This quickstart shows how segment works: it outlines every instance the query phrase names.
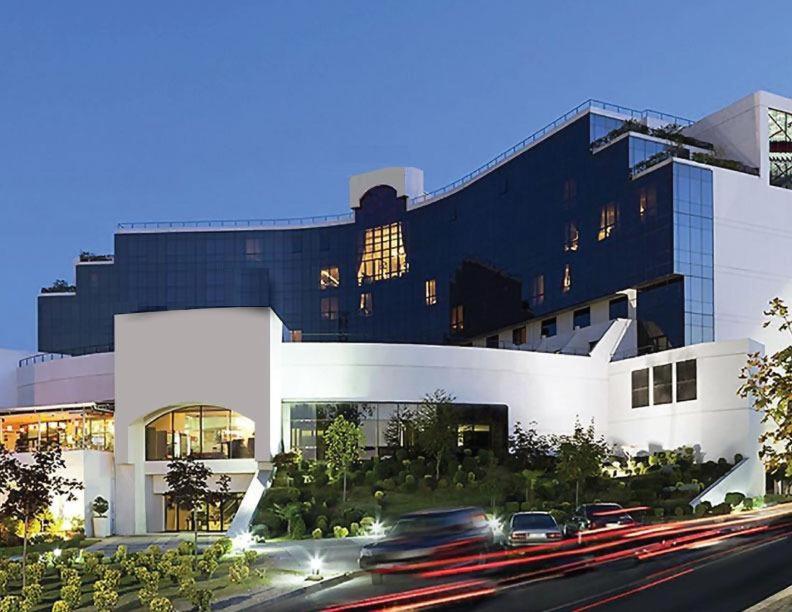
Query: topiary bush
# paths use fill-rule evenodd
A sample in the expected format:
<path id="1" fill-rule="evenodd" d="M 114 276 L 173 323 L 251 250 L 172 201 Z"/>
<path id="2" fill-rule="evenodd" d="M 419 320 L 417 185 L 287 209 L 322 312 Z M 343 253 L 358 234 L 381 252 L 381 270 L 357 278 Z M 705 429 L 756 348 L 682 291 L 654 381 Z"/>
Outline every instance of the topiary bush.
<path id="1" fill-rule="evenodd" d="M 317 527 L 312 532 L 312 538 L 315 539 L 322 539 L 323 535 L 323 533 L 322 529 Z"/>
<path id="2" fill-rule="evenodd" d="M 346 538 L 349 534 L 349 530 L 345 527 L 340 526 L 336 525 L 333 530 L 335 538 Z"/>
<path id="3" fill-rule="evenodd" d="M 32 608 L 38 605 L 42 598 L 43 594 L 43 589 L 40 583 L 36 582 L 31 582 L 22 589 L 22 597 L 25 603 Z"/>
<path id="4" fill-rule="evenodd" d="M 119 597 L 117 591 L 104 581 L 100 580 L 94 584 L 93 599 L 94 608 L 99 612 L 110 612 L 117 606 Z"/>
<path id="5" fill-rule="evenodd" d="M 198 612 L 209 612 L 212 608 L 212 602 L 214 599 L 214 593 L 212 589 L 204 588 L 202 589 L 194 589 L 191 593 L 189 598 L 190 602 L 194 605 Z"/>
<path id="6" fill-rule="evenodd" d="M 164 597 L 158 597 L 151 600 L 149 607 L 150 612 L 173 612 L 174 608 L 171 602 L 168 598 Z"/>
<path id="7" fill-rule="evenodd" d="M 360 531 L 360 527 L 359 523 L 355 522 L 351 522 L 349 529 L 349 532 L 350 536 L 355 537 L 359 535 Z"/>
<path id="8" fill-rule="evenodd" d="M 724 502 L 729 504 L 733 508 L 739 505 L 746 497 L 743 493 L 739 492 L 730 492 L 725 495 Z"/>
<path id="9" fill-rule="evenodd" d="M 52 612 L 71 612 L 73 609 L 66 601 L 62 600 L 58 600 L 53 603 Z"/>
<path id="10" fill-rule="evenodd" d="M 194 547 L 194 542 L 185 540 L 180 542 L 177 546 L 177 553 L 181 556 L 191 555 L 195 552 Z"/>
<path id="11" fill-rule="evenodd" d="M 238 584 L 244 582 L 249 577 L 250 569 L 243 559 L 236 559 L 229 567 L 229 580 L 234 584 Z"/>

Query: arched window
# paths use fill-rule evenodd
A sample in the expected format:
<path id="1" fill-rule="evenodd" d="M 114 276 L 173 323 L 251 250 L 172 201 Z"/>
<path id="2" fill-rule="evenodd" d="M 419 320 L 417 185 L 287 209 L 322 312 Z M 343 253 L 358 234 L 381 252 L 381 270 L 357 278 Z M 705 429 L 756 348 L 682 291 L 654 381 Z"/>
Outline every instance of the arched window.
<path id="1" fill-rule="evenodd" d="M 196 405 L 178 408 L 162 415 L 147 424 L 145 430 L 146 460 L 164 460 L 191 455 L 204 459 L 254 458 L 254 421 L 227 409 L 213 406 Z"/>

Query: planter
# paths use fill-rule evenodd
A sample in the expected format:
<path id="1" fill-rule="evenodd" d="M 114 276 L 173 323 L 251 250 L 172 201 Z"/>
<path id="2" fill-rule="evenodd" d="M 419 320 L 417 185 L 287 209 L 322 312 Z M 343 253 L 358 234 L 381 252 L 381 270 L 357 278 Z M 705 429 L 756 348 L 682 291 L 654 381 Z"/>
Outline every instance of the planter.
<path id="1" fill-rule="evenodd" d="M 101 517 L 93 516 L 93 537 L 100 538 L 104 538 L 110 536 L 110 521 L 108 517 Z"/>

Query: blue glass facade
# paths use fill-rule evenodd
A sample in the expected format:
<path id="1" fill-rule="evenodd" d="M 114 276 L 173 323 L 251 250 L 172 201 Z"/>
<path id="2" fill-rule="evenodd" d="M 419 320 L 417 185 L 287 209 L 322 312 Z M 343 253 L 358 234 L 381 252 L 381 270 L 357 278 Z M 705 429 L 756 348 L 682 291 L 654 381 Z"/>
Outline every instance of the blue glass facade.
<path id="1" fill-rule="evenodd" d="M 369 342 L 466 343 L 471 337 L 562 309 L 573 307 L 630 287 L 639 288 L 638 315 L 646 314 L 647 338 L 664 337 L 674 347 L 699 336 L 693 329 L 693 315 L 704 315 L 703 280 L 684 281 L 684 289 L 673 290 L 690 263 L 690 279 L 705 279 L 701 262 L 686 261 L 699 251 L 683 247 L 675 222 L 699 230 L 700 216 L 682 209 L 682 202 L 693 204 L 691 188 L 674 189 L 683 176 L 668 164 L 632 180 L 628 172 L 636 147 L 628 137 L 592 154 L 590 142 L 622 124 L 619 119 L 586 113 L 460 190 L 413 209 L 388 186 L 375 187 L 364 196 L 352 222 L 295 229 L 268 229 L 117 232 L 114 263 L 77 266 L 77 294 L 39 297 L 39 350 L 77 354 L 113 346 L 112 314 L 211 307 L 271 306 L 290 330 L 300 331 L 303 341 L 343 340 Z M 706 195 L 698 174 L 696 207 Z M 711 326 L 711 316 L 695 328 Z"/>

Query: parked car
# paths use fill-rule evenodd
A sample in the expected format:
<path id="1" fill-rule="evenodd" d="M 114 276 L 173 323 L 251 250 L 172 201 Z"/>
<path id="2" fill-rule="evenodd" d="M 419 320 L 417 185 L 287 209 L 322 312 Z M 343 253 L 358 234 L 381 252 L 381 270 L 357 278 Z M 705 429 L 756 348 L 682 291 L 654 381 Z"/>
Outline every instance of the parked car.
<path id="1" fill-rule="evenodd" d="M 588 530 L 611 527 L 621 527 L 638 524 L 635 518 L 627 512 L 623 511 L 623 507 L 616 503 L 592 503 L 579 506 L 567 524 L 566 529 L 567 536 Z"/>
<path id="2" fill-rule="evenodd" d="M 563 537 L 563 532 L 553 516 L 547 512 L 519 512 L 512 515 L 509 525 L 506 544 L 510 547 L 514 547 L 560 541 Z"/>
<path id="3" fill-rule="evenodd" d="M 494 536 L 484 511 L 478 507 L 455 509 L 427 510 L 402 515 L 384 538 L 366 545 L 361 550 L 359 560 L 360 569 L 373 570 L 419 561 L 473 554 L 488 550 L 493 546 Z"/>

